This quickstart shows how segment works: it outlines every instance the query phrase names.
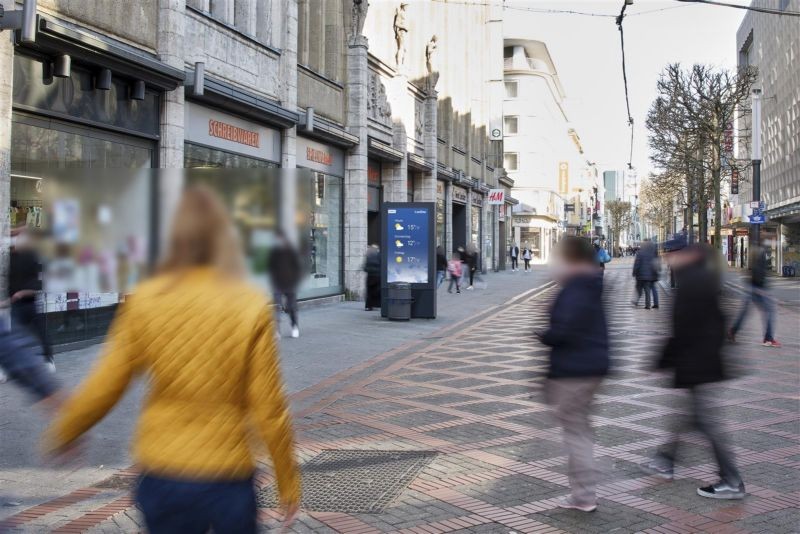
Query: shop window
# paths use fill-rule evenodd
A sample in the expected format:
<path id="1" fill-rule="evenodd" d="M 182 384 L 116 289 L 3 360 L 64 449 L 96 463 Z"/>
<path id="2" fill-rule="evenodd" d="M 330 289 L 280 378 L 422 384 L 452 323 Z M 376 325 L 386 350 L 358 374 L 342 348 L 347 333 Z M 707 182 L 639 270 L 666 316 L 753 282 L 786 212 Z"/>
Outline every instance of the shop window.
<path id="1" fill-rule="evenodd" d="M 518 153 L 504 153 L 504 168 L 509 171 L 514 171 L 518 170 L 519 158 Z"/>
<path id="2" fill-rule="evenodd" d="M 515 116 L 508 116 L 504 118 L 504 134 L 509 135 L 518 134 L 518 128 L 519 118 Z"/>
<path id="3" fill-rule="evenodd" d="M 508 99 L 513 99 L 518 98 L 518 82 L 514 81 L 509 82 L 505 82 L 505 97 Z"/>

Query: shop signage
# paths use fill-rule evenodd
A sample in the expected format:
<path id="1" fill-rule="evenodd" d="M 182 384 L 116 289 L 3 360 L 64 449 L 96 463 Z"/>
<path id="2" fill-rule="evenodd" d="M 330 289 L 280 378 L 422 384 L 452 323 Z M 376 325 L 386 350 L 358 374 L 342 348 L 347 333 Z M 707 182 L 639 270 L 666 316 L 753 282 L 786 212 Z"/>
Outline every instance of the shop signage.
<path id="1" fill-rule="evenodd" d="M 564 211 L 567 212 L 575 212 L 575 204 L 573 203 L 568 203 L 564 205 Z"/>
<path id="2" fill-rule="evenodd" d="M 368 181 L 369 185 L 376 186 L 381 186 L 381 162 L 374 160 L 368 160 Z"/>
<path id="3" fill-rule="evenodd" d="M 766 221 L 766 217 L 763 213 L 759 213 L 757 214 L 753 214 L 749 216 L 749 222 L 752 224 L 764 224 Z"/>
<path id="4" fill-rule="evenodd" d="M 505 191 L 502 189 L 490 189 L 488 196 L 488 205 L 500 205 L 504 204 L 505 200 Z"/>
<path id="5" fill-rule="evenodd" d="M 475 206 L 482 207 L 483 205 L 483 196 L 478 194 L 473 194 L 472 197 L 472 204 Z"/>
<path id="6" fill-rule="evenodd" d="M 730 190 L 730 195 L 735 195 L 739 193 L 739 174 L 738 170 L 734 169 L 731 173 Z"/>
<path id="7" fill-rule="evenodd" d="M 569 191 L 569 177 L 568 162 L 564 161 L 559 163 L 558 174 L 559 194 L 567 194 Z"/>
<path id="8" fill-rule="evenodd" d="M 466 190 L 462 188 L 458 187 L 452 187 L 452 198 L 454 202 L 458 202 L 466 205 L 468 198 L 468 194 Z"/>
<path id="9" fill-rule="evenodd" d="M 186 102 L 184 107 L 185 119 L 185 140 L 190 143 L 195 143 L 225 151 L 274 162 L 280 162 L 280 131 L 247 121 L 236 116 L 190 102 Z"/>
<path id="10" fill-rule="evenodd" d="M 342 150 L 322 143 L 298 136 L 296 140 L 297 154 L 297 166 L 337 176 L 344 176 L 344 154 Z"/>
<path id="11" fill-rule="evenodd" d="M 736 228 L 735 233 L 735 235 L 741 237 L 750 235 L 749 234 L 749 229 L 747 228 Z"/>
<path id="12" fill-rule="evenodd" d="M 245 129 L 218 120 L 210 119 L 208 120 L 209 135 L 234 142 L 258 148 L 260 144 L 258 132 Z"/>

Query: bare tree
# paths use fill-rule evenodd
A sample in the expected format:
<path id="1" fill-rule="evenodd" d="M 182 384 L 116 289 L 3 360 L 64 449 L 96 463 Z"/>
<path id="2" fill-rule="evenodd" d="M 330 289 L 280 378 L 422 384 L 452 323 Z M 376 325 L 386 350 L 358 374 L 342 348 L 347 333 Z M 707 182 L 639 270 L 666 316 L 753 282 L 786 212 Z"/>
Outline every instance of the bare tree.
<path id="1" fill-rule="evenodd" d="M 631 221 L 631 202 L 616 200 L 612 200 L 605 203 L 605 211 L 609 219 L 612 236 L 612 253 L 616 248 L 623 228 L 627 228 Z"/>
<path id="2" fill-rule="evenodd" d="M 698 211 L 702 239 L 707 235 L 707 208 L 713 199 L 715 214 L 715 244 L 720 247 L 721 221 L 721 187 L 724 170 L 741 172 L 748 162 L 734 160 L 731 154 L 724 154 L 725 133 L 738 117 L 746 113 L 750 90 L 757 73 L 752 67 L 735 72 L 699 65 L 684 70 L 677 62 L 666 67 L 657 84 L 658 96 L 651 106 L 647 120 L 651 160 L 660 171 L 654 180 L 670 182 L 673 187 L 682 187 L 690 234 L 694 209 Z"/>
<path id="3" fill-rule="evenodd" d="M 639 205 L 641 216 L 645 221 L 656 228 L 658 232 L 658 239 L 661 241 L 665 240 L 672 222 L 673 212 L 676 196 L 675 191 L 668 187 L 664 187 L 666 180 L 658 180 L 656 176 L 651 176 L 642 183 L 639 199 Z"/>

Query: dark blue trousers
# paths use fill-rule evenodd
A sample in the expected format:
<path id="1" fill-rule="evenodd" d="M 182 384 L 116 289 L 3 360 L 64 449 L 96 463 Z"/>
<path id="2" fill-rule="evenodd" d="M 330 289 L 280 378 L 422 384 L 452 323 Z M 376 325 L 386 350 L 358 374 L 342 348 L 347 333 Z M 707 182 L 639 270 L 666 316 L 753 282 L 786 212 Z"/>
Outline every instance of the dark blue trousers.
<path id="1" fill-rule="evenodd" d="M 152 534 L 178 533 L 183 534 L 205 534 L 211 529 L 217 534 L 253 534 L 257 532 L 257 508 L 252 479 L 227 482 L 198 482 L 164 479 L 145 475 L 141 480 L 137 490 L 136 500 L 144 516 L 148 532 Z"/>

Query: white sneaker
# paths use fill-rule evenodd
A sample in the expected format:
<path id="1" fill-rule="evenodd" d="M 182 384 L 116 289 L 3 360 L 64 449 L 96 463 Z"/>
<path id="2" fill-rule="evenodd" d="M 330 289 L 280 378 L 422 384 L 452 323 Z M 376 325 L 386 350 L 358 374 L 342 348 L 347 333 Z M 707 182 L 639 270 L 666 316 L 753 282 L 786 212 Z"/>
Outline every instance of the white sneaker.
<path id="1" fill-rule="evenodd" d="M 48 361 L 46 365 L 47 365 L 48 370 L 52 373 L 55 373 L 56 371 L 56 367 L 54 361 Z"/>
<path id="2" fill-rule="evenodd" d="M 577 510 L 588 513 L 593 512 L 597 509 L 597 504 L 579 504 L 575 502 L 572 496 L 566 496 L 558 499 L 556 504 L 559 508 L 572 509 Z"/>
<path id="3" fill-rule="evenodd" d="M 291 336 L 293 338 L 299 338 L 300 332 L 299 333 L 299 329 L 297 326 L 293 326 L 295 327 L 292 327 Z"/>
<path id="4" fill-rule="evenodd" d="M 465 289 L 468 290 L 474 290 L 473 286 L 469 286 Z"/>

